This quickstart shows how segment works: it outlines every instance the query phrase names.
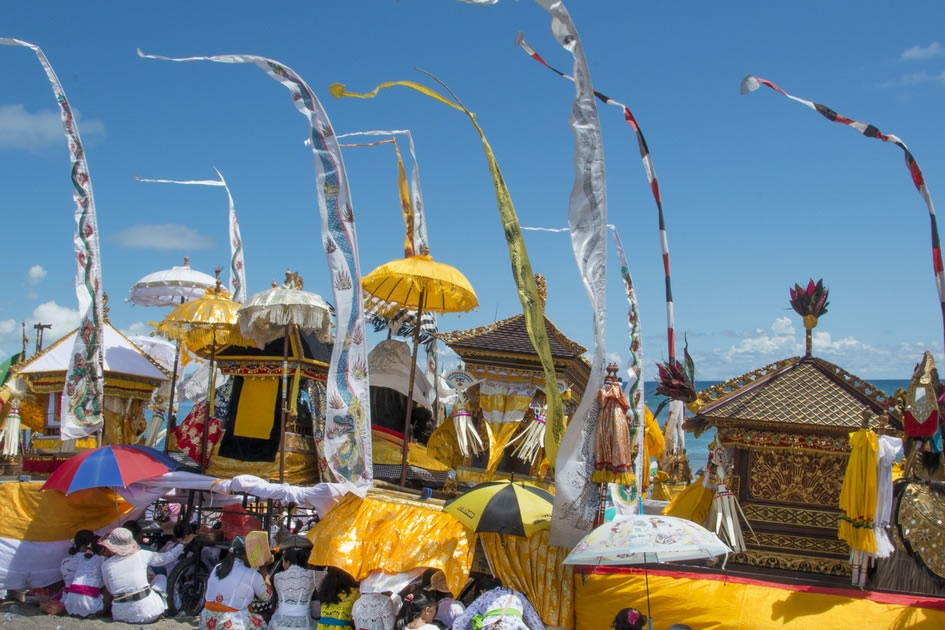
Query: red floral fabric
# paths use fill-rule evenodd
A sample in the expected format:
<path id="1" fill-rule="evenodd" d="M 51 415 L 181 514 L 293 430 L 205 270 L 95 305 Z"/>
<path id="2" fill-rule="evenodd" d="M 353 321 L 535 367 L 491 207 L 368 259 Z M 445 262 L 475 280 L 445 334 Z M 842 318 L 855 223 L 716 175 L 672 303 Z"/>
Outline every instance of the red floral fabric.
<path id="1" fill-rule="evenodd" d="M 173 433 L 177 442 L 177 448 L 195 461 L 199 461 L 201 449 L 201 443 L 204 427 L 204 422 L 208 411 L 206 402 L 200 402 L 195 405 L 181 424 L 174 429 Z M 221 437 L 222 422 L 217 418 L 211 418 L 208 433 L 206 457 L 203 466 L 209 465 L 211 454 L 214 446 Z"/>

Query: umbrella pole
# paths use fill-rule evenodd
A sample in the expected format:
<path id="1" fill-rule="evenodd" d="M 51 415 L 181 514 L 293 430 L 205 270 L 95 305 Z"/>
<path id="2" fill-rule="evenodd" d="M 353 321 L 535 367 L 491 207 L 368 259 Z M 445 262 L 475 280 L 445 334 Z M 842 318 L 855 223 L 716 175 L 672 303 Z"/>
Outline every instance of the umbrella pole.
<path id="1" fill-rule="evenodd" d="M 212 337 L 210 361 L 210 372 L 208 397 L 207 416 L 204 423 L 203 431 L 201 441 L 201 458 L 199 464 L 199 470 L 201 474 L 205 472 L 205 464 L 207 451 L 209 430 L 209 424 L 214 412 L 215 382 L 215 328 L 212 333 Z"/>
<path id="2" fill-rule="evenodd" d="M 648 626 L 649 630 L 653 630 L 653 625 L 651 609 L 650 602 L 650 597 L 648 585 L 648 571 L 646 563 L 645 552 L 644 554 L 644 565 L 645 583 L 647 603 L 647 616 Z"/>
<path id="3" fill-rule="evenodd" d="M 176 349 L 174 363 L 172 370 L 172 374 L 171 385 L 167 415 L 167 429 L 165 437 L 165 442 L 164 451 L 166 455 L 169 451 L 169 440 L 176 424 L 173 411 L 175 396 L 176 381 L 178 373 L 178 364 L 180 359 L 181 343 L 178 338 L 176 345 Z M 184 297 L 180 297 L 181 304 L 184 304 Z"/>
<path id="4" fill-rule="evenodd" d="M 407 400 L 405 418 L 400 481 L 400 486 L 405 488 L 409 444 L 410 436 L 411 419 L 413 408 L 413 393 L 419 342 L 420 324 L 423 311 L 424 296 L 425 291 L 421 290 L 414 329 L 413 349 L 407 393 Z"/>
<path id="5" fill-rule="evenodd" d="M 280 452 L 279 479 L 280 484 L 284 482 L 285 466 L 285 449 L 286 427 L 288 403 L 287 396 L 288 362 L 288 356 L 290 325 L 286 323 L 283 348 L 282 379 L 282 402 L 281 415 L 280 438 L 280 444 L 279 448 Z"/>

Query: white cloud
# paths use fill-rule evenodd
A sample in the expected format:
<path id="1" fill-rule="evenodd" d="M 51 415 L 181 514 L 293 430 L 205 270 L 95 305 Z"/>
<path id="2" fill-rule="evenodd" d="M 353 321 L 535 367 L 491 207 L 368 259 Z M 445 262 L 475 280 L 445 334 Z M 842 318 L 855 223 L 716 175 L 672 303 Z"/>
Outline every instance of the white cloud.
<path id="1" fill-rule="evenodd" d="M 16 320 L 12 319 L 5 320 L 0 320 L 0 342 L 4 342 L 13 338 L 15 333 L 18 331 L 19 327 Z"/>
<path id="2" fill-rule="evenodd" d="M 624 362 L 620 354 L 616 352 L 610 352 L 605 354 L 605 365 L 609 365 L 611 363 L 616 363 L 620 367 L 624 366 Z"/>
<path id="3" fill-rule="evenodd" d="M 901 52 L 900 61 L 909 61 L 924 60 L 945 55 L 945 48 L 937 40 L 926 46 L 915 45 Z"/>
<path id="4" fill-rule="evenodd" d="M 213 244 L 213 239 L 202 235 L 189 226 L 178 224 L 138 224 L 120 231 L 116 236 L 119 243 L 122 247 L 133 249 L 182 249 L 186 250 L 211 248 Z"/>
<path id="5" fill-rule="evenodd" d="M 64 146 L 64 132 L 59 112 L 51 109 L 46 109 L 35 112 L 28 112 L 23 104 L 13 104 L 9 105 L 0 105 L 0 149 L 15 149 L 35 151 L 56 144 Z M 88 138 L 104 134 L 105 129 L 103 121 L 92 119 L 83 121 L 77 110 L 76 117 L 83 137 Z"/>
<path id="6" fill-rule="evenodd" d="M 52 328 L 44 332 L 44 346 L 48 346 L 51 342 L 56 340 L 78 327 L 80 320 L 78 310 L 60 305 L 53 300 L 39 305 L 33 310 L 31 320 L 26 323 L 29 329 L 35 323 L 51 324 Z"/>
<path id="7" fill-rule="evenodd" d="M 45 278 L 48 274 L 47 270 L 39 264 L 35 264 L 28 269 L 27 276 L 27 281 L 30 286 L 35 286 Z"/>
<path id="8" fill-rule="evenodd" d="M 771 334 L 761 329 L 756 329 L 751 335 L 744 338 L 724 352 L 722 356 L 727 361 L 746 356 L 759 357 L 774 355 L 787 356 L 795 351 L 797 345 L 796 334 L 792 321 L 789 317 L 783 316 L 775 319 L 771 326 Z"/>
<path id="9" fill-rule="evenodd" d="M 945 71 L 937 74 L 931 74 L 925 71 L 906 74 L 902 76 L 902 82 L 906 84 L 913 84 L 938 81 L 945 82 Z"/>
<path id="10" fill-rule="evenodd" d="M 143 321 L 136 321 L 121 330 L 124 335 L 128 337 L 139 336 L 148 336 L 153 330 L 150 325 Z"/>

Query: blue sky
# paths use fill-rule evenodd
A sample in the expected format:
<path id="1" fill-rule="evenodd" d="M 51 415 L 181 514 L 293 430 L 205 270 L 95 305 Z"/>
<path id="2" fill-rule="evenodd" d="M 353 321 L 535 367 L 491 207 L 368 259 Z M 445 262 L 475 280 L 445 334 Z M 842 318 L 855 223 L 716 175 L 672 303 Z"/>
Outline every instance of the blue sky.
<path id="1" fill-rule="evenodd" d="M 570 56 L 551 39 L 548 16 L 529 0 L 478 7 L 447 0 L 350 0 L 345 2 L 243 3 L 87 3 L 81 11 L 54 14 L 52 4 L 5 2 L 2 34 L 42 45 L 79 116 L 95 191 L 112 323 L 139 333 L 164 313 L 122 303 L 137 278 L 190 257 L 192 266 L 207 271 L 228 261 L 225 196 L 220 189 L 139 184 L 134 178 L 209 179 L 219 167 L 233 191 L 243 236 L 249 291 L 261 291 L 289 267 L 302 273 L 307 287 L 331 300 L 315 199 L 312 151 L 303 145 L 307 127 L 283 88 L 253 67 L 140 60 L 134 50 L 172 56 L 243 53 L 271 56 L 296 69 L 320 95 L 337 132 L 391 128 L 411 128 L 416 141 L 433 255 L 465 272 L 481 298 L 478 312 L 442 318 L 441 329 L 469 328 L 520 312 L 489 175 L 477 137 L 464 116 L 407 90 L 386 92 L 373 101 L 333 100 L 326 88 L 335 81 L 361 92 L 389 79 L 425 80 L 416 67 L 436 73 L 476 112 L 501 165 L 523 226 L 564 227 L 573 175 L 571 134 L 567 121 L 574 89 L 528 58 L 512 44 L 519 29 L 550 63 L 570 70 Z M 913 149 L 934 195 L 945 195 L 945 129 L 940 119 L 945 99 L 945 6 L 934 2 L 860 4 L 856 10 L 824 3 L 639 3 L 585 0 L 568 3 L 587 52 L 594 87 L 629 105 L 645 131 L 663 191 L 673 270 L 677 334 L 687 333 L 700 378 L 726 378 L 801 351 L 803 327 L 786 303 L 791 283 L 823 277 L 831 290 L 831 309 L 818 326 L 814 352 L 866 378 L 906 378 L 924 348 L 942 354 L 942 326 L 930 263 L 927 213 L 904 168 L 901 151 L 857 135 L 768 90 L 740 98 L 738 84 L 747 72 L 773 80 L 791 92 L 898 135 Z M 71 236 L 73 211 L 66 150 L 48 83 L 31 51 L 5 47 L 0 48 L 0 158 L 6 287 L 0 302 L 0 350 L 9 355 L 19 347 L 20 320 L 53 322 L 61 335 L 75 322 Z M 632 133 L 614 107 L 600 108 L 607 163 L 610 220 L 622 234 L 639 294 L 648 366 L 666 356 L 663 284 L 655 212 Z M 402 235 L 392 150 L 381 148 L 345 150 L 364 271 L 402 254 Z M 532 267 L 549 277 L 548 315 L 574 340 L 591 345 L 591 316 L 566 235 L 527 234 Z M 626 304 L 612 247 L 608 283 L 607 350 L 627 359 Z"/>

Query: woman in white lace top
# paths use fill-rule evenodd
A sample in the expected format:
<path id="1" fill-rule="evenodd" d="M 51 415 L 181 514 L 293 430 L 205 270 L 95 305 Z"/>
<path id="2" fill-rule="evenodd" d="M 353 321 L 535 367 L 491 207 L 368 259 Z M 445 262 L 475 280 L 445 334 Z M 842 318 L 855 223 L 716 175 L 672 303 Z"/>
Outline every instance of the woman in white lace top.
<path id="1" fill-rule="evenodd" d="M 268 626 L 270 630 L 313 630 L 317 627 L 311 617 L 310 604 L 316 586 L 315 571 L 306 568 L 308 551 L 297 547 L 288 547 L 282 552 L 282 570 L 274 575 L 273 582 L 278 600 L 277 606 Z"/>

